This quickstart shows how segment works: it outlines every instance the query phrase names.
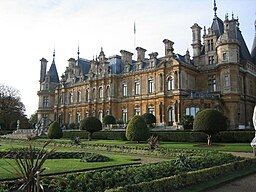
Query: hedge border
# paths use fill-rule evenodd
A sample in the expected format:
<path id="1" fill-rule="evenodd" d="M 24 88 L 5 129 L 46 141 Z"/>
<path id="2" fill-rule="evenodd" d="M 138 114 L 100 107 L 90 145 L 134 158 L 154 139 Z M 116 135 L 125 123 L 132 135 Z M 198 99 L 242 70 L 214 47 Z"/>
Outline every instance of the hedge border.
<path id="1" fill-rule="evenodd" d="M 179 142 L 205 142 L 207 141 L 207 137 L 205 133 L 193 131 L 151 131 L 151 135 L 153 135 L 158 136 L 158 137 L 160 141 Z M 254 137 L 255 135 L 255 131 L 248 130 L 239 131 L 241 130 L 238 130 L 234 131 L 223 131 L 213 137 L 213 142 L 237 143 L 250 143 Z M 110 140 L 126 140 L 125 133 L 125 131 L 102 131 L 98 132 L 95 132 L 92 136 L 93 139 Z M 65 131 L 62 133 L 64 133 L 63 137 L 66 138 L 73 138 L 78 136 L 82 139 L 87 139 L 89 134 L 85 131 Z"/>
<path id="2" fill-rule="evenodd" d="M 251 166 L 256 165 L 256 159 L 246 159 L 241 161 L 225 164 L 220 166 L 216 166 L 209 168 L 203 169 L 182 174 L 163 178 L 148 182 L 143 182 L 138 184 L 128 185 L 114 189 L 110 189 L 105 191 L 108 192 L 134 192 L 145 191 L 143 192 L 152 191 L 156 191 L 161 192 L 168 191 L 172 191 L 193 185 L 195 184 L 204 182 L 210 179 L 216 178 L 217 176 L 221 176 L 232 172 L 241 170 Z"/>

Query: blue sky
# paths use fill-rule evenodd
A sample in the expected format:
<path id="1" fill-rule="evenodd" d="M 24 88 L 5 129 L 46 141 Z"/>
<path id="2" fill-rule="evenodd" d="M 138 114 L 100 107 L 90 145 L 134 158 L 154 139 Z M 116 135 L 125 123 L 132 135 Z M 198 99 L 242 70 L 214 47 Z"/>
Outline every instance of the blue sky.
<path id="1" fill-rule="evenodd" d="M 214 15 L 213 8 L 213 0 L 197 0 L 193 1 L 187 0 L 83 0 L 0 0 L 0 23 L 1 27 L 0 34 L 0 48 L 1 60 L 0 83 L 10 86 L 20 90 L 22 101 L 25 105 L 27 110 L 27 115 L 30 115 L 37 110 L 38 102 L 37 92 L 39 89 L 40 59 L 43 57 L 48 60 L 48 67 L 50 66 L 54 47 L 56 51 L 56 63 L 59 75 L 63 73 L 68 64 L 67 61 L 70 57 L 77 58 L 77 48 L 79 43 L 80 51 L 80 57 L 91 59 L 100 52 L 102 46 L 106 56 L 110 56 L 116 54 L 120 54 L 121 49 L 134 52 L 134 32 L 133 34 L 134 20 L 136 23 L 136 45 L 147 49 L 146 55 L 152 52 L 159 52 L 159 57 L 163 56 L 164 50 L 163 39 L 168 39 L 174 41 L 174 53 L 184 54 L 188 48 L 192 56 L 191 41 L 192 36 L 190 27 L 197 22 L 201 27 L 206 26 L 206 28 L 210 27 Z M 255 33 L 254 26 L 254 22 L 256 18 L 256 5 L 255 0 L 217 0 L 217 16 L 223 20 L 227 12 L 231 18 L 232 11 L 235 17 L 239 18 L 241 30 L 250 52 Z"/>

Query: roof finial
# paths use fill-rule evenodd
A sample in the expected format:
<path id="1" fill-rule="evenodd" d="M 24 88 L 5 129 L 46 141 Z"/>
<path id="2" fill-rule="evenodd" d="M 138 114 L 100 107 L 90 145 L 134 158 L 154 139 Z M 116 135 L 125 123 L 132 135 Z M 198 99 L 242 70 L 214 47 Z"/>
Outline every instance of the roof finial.
<path id="1" fill-rule="evenodd" d="M 216 0 L 214 0 L 214 9 L 213 7 L 214 12 L 214 16 L 217 17 L 217 15 L 216 10 L 217 12 Z"/>
<path id="2" fill-rule="evenodd" d="M 79 53 L 80 55 L 79 46 L 78 44 L 78 52 L 77 50 L 78 60 L 79 58 Z"/>
<path id="3" fill-rule="evenodd" d="M 54 46 L 53 56 L 53 60 L 55 60 L 55 48 Z"/>

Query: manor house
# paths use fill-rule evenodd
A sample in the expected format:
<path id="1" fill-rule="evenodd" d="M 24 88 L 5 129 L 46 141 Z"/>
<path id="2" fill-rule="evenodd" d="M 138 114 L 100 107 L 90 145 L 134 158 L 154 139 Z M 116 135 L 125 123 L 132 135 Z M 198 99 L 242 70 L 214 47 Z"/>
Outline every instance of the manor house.
<path id="1" fill-rule="evenodd" d="M 47 72 L 47 60 L 42 57 L 41 62 L 39 99 L 38 118 L 47 124 L 51 121 L 55 120 L 62 124 L 79 123 L 82 118 L 89 116 L 95 116 L 102 120 L 105 115 L 111 114 L 117 119 L 121 119 L 126 122 L 135 115 L 141 115 L 147 112 L 152 113 L 156 116 L 157 125 L 174 126 L 179 124 L 183 115 L 190 115 L 195 116 L 200 109 L 213 108 L 223 112 L 229 120 L 230 128 L 236 128 L 249 125 L 252 119 L 253 108 L 256 103 L 256 35 L 255 35 L 251 54 L 249 51 L 239 28 L 239 21 L 232 16 L 226 16 L 223 22 L 216 14 L 217 7 L 215 3 L 214 10 L 214 17 L 211 25 L 208 29 L 200 27 L 196 22 L 191 28 L 192 32 L 192 41 L 193 55 L 188 51 L 184 54 L 174 53 L 174 42 L 167 39 L 162 40 L 165 53 L 162 57 L 156 52 L 146 54 L 146 48 L 136 47 L 137 59 L 132 59 L 133 53 L 122 49 L 119 55 L 106 56 L 102 48 L 98 56 L 90 61 L 79 57 L 79 48 L 77 54 L 77 59 L 70 58 L 65 71 L 61 77 L 58 75 L 55 62 L 55 53 L 50 67 Z"/>

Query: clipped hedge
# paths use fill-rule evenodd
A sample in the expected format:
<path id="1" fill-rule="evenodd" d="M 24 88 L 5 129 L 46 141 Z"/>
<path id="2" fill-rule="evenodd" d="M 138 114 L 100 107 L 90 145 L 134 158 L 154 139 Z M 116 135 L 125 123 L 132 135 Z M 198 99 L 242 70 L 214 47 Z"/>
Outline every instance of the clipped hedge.
<path id="1" fill-rule="evenodd" d="M 207 141 L 207 137 L 205 133 L 200 132 L 188 131 L 151 131 L 151 135 L 153 135 L 158 136 L 160 141 L 181 142 L 203 142 Z M 250 143 L 254 137 L 255 133 L 255 131 L 251 130 L 238 130 L 232 131 L 234 130 L 230 131 L 223 131 L 219 133 L 214 136 L 214 142 L 236 143 Z M 102 131 L 94 133 L 94 139 L 115 140 L 126 140 L 125 133 L 125 131 Z M 86 131 L 64 131 L 64 138 L 73 138 L 77 136 L 81 138 L 88 138 L 87 133 Z"/>
<path id="2" fill-rule="evenodd" d="M 256 159 L 247 159 L 236 162 L 228 163 L 226 164 L 212 167 L 194 171 L 168 177 L 166 177 L 148 182 L 142 182 L 137 184 L 127 185 L 123 187 L 119 187 L 115 189 L 111 189 L 105 191 L 107 192 L 138 192 L 145 191 L 143 192 L 158 191 L 175 191 L 182 188 L 196 184 L 208 181 L 215 178 L 228 173 L 241 170 L 248 167 L 255 166 L 256 164 Z"/>

